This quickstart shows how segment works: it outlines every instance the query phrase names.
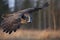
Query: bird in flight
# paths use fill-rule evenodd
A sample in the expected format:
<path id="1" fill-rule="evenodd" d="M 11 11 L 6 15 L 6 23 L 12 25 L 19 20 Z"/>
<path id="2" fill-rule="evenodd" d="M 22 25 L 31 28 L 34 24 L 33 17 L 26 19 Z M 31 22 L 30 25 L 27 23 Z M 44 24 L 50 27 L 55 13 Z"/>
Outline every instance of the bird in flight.
<path id="1" fill-rule="evenodd" d="M 48 7 L 48 2 L 44 4 L 43 7 L 39 8 L 35 7 L 37 8 L 30 8 L 19 11 L 15 12 L 11 14 L 8 14 L 2 17 L 3 19 L 0 25 L 3 30 L 3 32 L 5 32 L 10 34 L 14 31 L 15 33 L 17 29 L 19 29 L 22 24 L 27 24 L 31 23 L 31 19 L 30 21 L 31 18 L 30 13 L 43 9 L 47 7 Z"/>

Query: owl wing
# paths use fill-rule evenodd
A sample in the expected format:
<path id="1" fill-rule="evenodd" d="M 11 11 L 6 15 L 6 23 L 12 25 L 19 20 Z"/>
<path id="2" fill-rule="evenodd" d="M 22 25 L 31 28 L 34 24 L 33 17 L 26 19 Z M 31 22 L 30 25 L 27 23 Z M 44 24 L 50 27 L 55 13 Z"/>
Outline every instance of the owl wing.
<path id="1" fill-rule="evenodd" d="M 21 25 L 20 20 L 20 19 L 17 14 L 9 14 L 9 16 L 4 17 L 0 25 L 2 28 L 4 33 L 5 32 L 11 34 L 12 32 L 12 31 L 16 32 L 16 30 L 20 28 L 20 23 Z"/>

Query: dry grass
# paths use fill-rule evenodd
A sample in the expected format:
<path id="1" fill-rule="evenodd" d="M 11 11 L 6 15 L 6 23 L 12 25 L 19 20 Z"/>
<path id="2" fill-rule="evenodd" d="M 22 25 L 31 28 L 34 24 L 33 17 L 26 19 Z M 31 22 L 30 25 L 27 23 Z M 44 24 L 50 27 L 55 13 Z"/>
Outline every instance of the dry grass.
<path id="1" fill-rule="evenodd" d="M 43 39 L 54 38 L 58 38 L 59 37 L 60 39 L 60 31 L 58 30 L 59 31 L 55 31 L 51 30 L 53 31 L 49 30 L 41 30 L 43 31 L 37 30 L 24 30 L 21 29 L 17 30 L 14 34 L 14 31 L 12 34 L 8 34 L 7 32 L 7 34 L 2 32 L 2 30 L 0 30 L 0 39 L 13 39 L 24 38 L 31 39 L 29 38 L 34 39 Z"/>

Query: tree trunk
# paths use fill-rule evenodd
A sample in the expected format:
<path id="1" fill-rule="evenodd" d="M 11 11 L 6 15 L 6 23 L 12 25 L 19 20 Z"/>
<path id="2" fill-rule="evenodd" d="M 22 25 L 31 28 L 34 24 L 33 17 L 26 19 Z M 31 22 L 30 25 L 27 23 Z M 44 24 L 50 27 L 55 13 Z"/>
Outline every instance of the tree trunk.
<path id="1" fill-rule="evenodd" d="M 55 11 L 55 5 L 54 7 L 55 0 L 51 0 L 51 5 L 52 9 L 51 13 L 52 11 L 53 20 L 54 26 L 54 30 L 56 30 L 56 23 L 55 14 L 54 9 Z"/>

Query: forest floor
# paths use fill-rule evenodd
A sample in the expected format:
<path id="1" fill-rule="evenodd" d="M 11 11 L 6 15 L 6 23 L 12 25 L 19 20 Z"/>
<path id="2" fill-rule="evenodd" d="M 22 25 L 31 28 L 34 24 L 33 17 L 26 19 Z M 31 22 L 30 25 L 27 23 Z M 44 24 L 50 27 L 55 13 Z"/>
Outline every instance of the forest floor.
<path id="1" fill-rule="evenodd" d="M 20 29 L 15 32 L 12 32 L 12 34 L 7 34 L 9 33 L 2 32 L 2 30 L 0 30 L 0 40 L 60 40 L 60 30 L 52 31 L 54 30 L 24 30 Z"/>

